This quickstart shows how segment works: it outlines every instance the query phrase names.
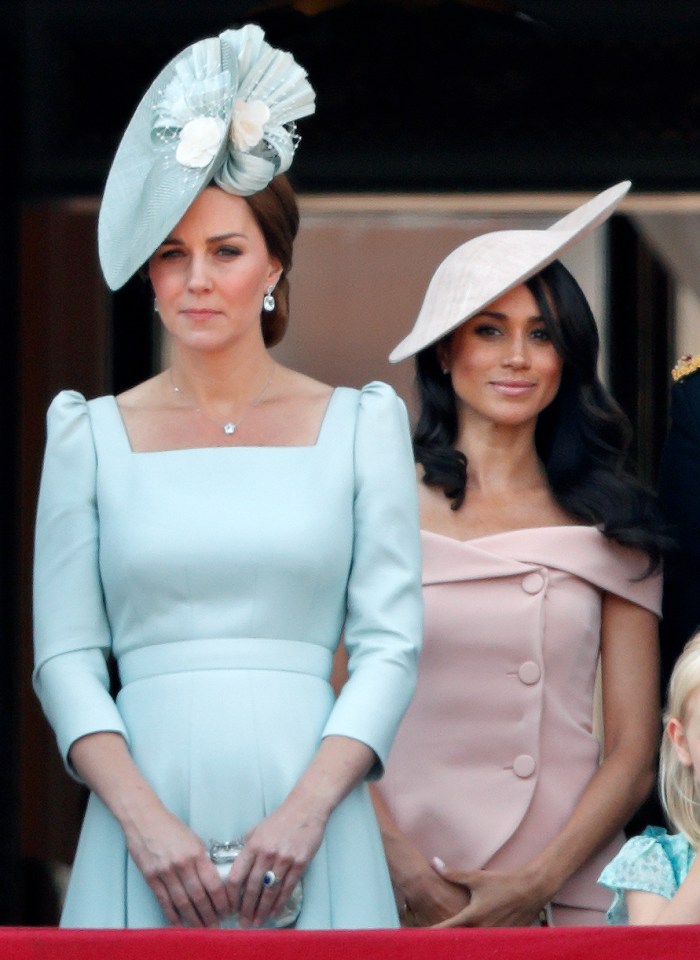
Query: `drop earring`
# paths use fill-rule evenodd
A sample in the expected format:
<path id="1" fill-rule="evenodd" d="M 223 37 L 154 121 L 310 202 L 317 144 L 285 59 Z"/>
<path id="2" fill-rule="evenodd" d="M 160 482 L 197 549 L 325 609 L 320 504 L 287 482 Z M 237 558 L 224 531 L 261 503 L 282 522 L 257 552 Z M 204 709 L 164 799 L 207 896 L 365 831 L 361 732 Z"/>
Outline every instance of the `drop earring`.
<path id="1" fill-rule="evenodd" d="M 159 315 L 159 310 L 158 306 L 157 299 L 154 298 L 153 305 L 153 310 L 155 314 Z"/>
<path id="2" fill-rule="evenodd" d="M 263 300 L 263 309 L 267 312 L 272 312 L 275 308 L 275 299 L 273 295 L 274 285 L 270 285 L 267 290 L 266 294 Z"/>

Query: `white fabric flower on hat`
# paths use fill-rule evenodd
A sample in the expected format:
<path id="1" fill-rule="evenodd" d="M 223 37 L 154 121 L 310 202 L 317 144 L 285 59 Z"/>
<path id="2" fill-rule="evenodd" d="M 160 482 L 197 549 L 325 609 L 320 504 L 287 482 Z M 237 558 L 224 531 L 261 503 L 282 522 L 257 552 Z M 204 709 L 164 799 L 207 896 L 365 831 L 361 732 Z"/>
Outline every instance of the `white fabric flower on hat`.
<path id="1" fill-rule="evenodd" d="M 204 168 L 215 158 L 225 134 L 225 123 L 220 117 L 204 116 L 198 116 L 186 123 L 182 128 L 179 135 L 179 141 L 175 155 L 177 161 L 184 166 L 191 168 Z"/>
<path id="2" fill-rule="evenodd" d="M 231 140 L 236 148 L 242 151 L 247 152 L 258 145 L 263 136 L 265 124 L 269 121 L 271 115 L 269 107 L 261 100 L 244 101 L 238 98 L 234 103 L 231 125 Z"/>

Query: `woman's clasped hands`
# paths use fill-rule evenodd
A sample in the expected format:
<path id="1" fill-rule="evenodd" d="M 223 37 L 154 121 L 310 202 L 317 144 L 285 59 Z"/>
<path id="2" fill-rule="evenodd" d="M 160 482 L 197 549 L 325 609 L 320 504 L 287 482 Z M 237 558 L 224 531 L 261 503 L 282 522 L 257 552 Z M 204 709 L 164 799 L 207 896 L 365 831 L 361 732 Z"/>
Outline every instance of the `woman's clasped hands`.
<path id="1" fill-rule="evenodd" d="M 129 852 L 157 899 L 167 919 L 172 925 L 192 927 L 217 927 L 236 914 L 241 928 L 259 927 L 282 910 L 322 840 L 325 822 L 321 816 L 287 808 L 290 804 L 283 805 L 263 820 L 250 832 L 240 853 L 235 859 L 227 876 L 223 879 L 209 857 L 205 844 L 188 826 L 164 808 L 149 814 L 126 834 Z"/>
<path id="2" fill-rule="evenodd" d="M 546 901 L 535 885 L 519 871 L 450 871 L 438 857 L 432 859 L 432 871 L 421 871 L 401 885 L 400 895 L 406 898 L 401 920 L 405 926 L 433 927 L 437 928 L 515 926 L 526 925 L 536 921 Z"/>
<path id="3" fill-rule="evenodd" d="M 433 924 L 437 928 L 523 926 L 531 924 L 537 920 L 548 899 L 535 882 L 521 870 L 503 871 L 480 870 L 464 871 L 449 870 L 440 858 L 433 858 L 433 867 L 443 880 L 461 888 L 468 896 L 468 902 L 462 909 L 443 921 Z"/>

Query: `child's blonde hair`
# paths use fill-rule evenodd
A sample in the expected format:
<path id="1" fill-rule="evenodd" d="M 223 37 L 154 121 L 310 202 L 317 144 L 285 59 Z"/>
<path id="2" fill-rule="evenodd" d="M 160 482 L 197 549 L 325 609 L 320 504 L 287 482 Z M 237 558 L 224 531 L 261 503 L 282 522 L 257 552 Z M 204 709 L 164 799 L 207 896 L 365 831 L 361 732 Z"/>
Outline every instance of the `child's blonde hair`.
<path id="1" fill-rule="evenodd" d="M 688 717 L 688 700 L 691 694 L 700 687 L 700 632 L 697 632 L 686 644 L 673 669 L 668 688 L 667 704 L 663 719 L 664 725 L 660 753 L 659 787 L 662 804 L 672 826 L 685 835 L 694 849 L 700 848 L 700 796 L 693 767 L 684 765 L 678 756 L 668 733 L 668 723 L 671 718 L 678 718 L 685 728 Z"/>

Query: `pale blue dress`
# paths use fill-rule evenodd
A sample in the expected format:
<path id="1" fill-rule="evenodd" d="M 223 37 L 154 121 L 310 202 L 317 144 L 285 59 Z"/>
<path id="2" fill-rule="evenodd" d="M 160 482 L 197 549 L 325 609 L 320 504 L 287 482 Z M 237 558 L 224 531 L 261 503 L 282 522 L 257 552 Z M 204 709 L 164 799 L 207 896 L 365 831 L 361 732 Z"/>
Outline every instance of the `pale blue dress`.
<path id="1" fill-rule="evenodd" d="M 405 407 L 388 385 L 372 382 L 361 391 L 339 387 L 332 393 L 315 446 L 297 447 L 228 447 L 133 453 L 114 397 L 87 401 L 75 392 L 61 392 L 49 408 L 47 442 L 38 508 L 35 562 L 35 686 L 64 758 L 75 739 L 97 731 L 117 731 L 125 737 L 135 761 L 162 800 L 205 841 L 238 838 L 282 802 L 326 735 L 346 735 L 370 745 L 379 759 L 371 775 L 380 775 L 397 727 L 413 693 L 422 626 L 418 516 L 414 469 Z M 305 874 L 300 928 L 392 927 L 398 922 L 385 858 L 366 784 L 360 785 L 332 813 L 322 845 Z M 74 927 L 155 927 L 167 925 L 158 903 L 128 855 L 120 827 L 98 798 L 90 795 L 61 924 Z M 337 700 L 328 681 L 341 630 L 348 650 L 350 678 Z M 106 655 L 115 656 L 122 685 L 115 702 L 110 694 Z"/>
<path id="2" fill-rule="evenodd" d="M 627 924 L 629 920 L 625 895 L 627 890 L 642 891 L 656 894 L 671 900 L 685 879 L 695 859 L 695 852 L 683 834 L 670 834 L 662 827 L 647 827 L 642 833 L 629 839 L 614 859 L 604 868 L 597 882 L 613 891 L 614 898 L 607 915 L 608 922 L 617 925 Z"/>

